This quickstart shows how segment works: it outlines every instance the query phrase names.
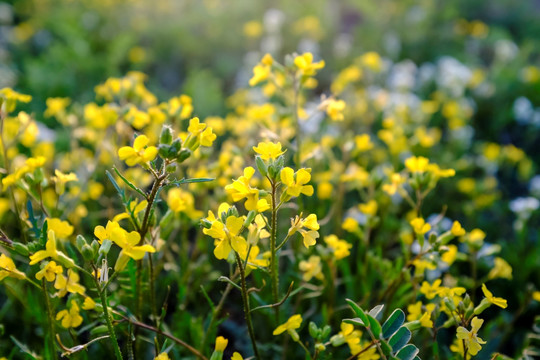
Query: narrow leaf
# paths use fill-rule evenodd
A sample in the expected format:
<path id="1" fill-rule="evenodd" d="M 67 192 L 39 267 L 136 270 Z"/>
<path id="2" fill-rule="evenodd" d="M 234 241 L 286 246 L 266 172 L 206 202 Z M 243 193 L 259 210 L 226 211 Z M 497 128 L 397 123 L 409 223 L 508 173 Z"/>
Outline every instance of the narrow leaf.
<path id="1" fill-rule="evenodd" d="M 369 325 L 369 321 L 367 316 L 361 307 L 352 300 L 350 299 L 346 299 L 346 301 L 363 323 L 365 327 Z"/>
<path id="2" fill-rule="evenodd" d="M 376 339 L 380 339 L 382 333 L 382 329 L 380 323 L 375 318 L 370 315 L 367 315 L 371 330 Z"/>
<path id="3" fill-rule="evenodd" d="M 122 175 L 119 170 L 115 167 L 113 167 L 113 169 L 120 178 L 132 189 L 141 195 L 145 198 L 147 198 L 147 196 L 142 189 L 138 188 Z"/>
<path id="4" fill-rule="evenodd" d="M 115 188 L 119 195 L 123 201 L 124 203 L 125 198 L 125 194 L 123 190 L 120 187 L 114 178 L 108 170 L 106 170 L 106 174 L 109 179 Z"/>
<path id="5" fill-rule="evenodd" d="M 393 335 L 403 324 L 405 320 L 405 316 L 404 312 L 400 309 L 395 309 L 382 326 L 383 336 L 386 339 Z"/>

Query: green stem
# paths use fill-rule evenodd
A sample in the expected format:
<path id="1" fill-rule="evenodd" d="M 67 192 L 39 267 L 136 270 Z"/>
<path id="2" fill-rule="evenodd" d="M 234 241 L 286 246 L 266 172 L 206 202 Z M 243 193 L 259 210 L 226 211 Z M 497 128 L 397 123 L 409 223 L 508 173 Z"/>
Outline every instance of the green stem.
<path id="1" fill-rule="evenodd" d="M 271 196 L 272 206 L 271 232 L 270 241 L 271 255 L 270 262 L 271 280 L 271 284 L 273 303 L 277 303 L 278 301 L 279 284 L 278 263 L 279 260 L 277 256 L 276 240 L 277 236 L 277 207 L 276 196 L 277 188 L 275 182 L 272 182 L 272 192 Z M 275 307 L 275 313 L 276 323 L 280 322 L 279 321 L 279 307 Z"/>
<path id="2" fill-rule="evenodd" d="M 106 287 L 102 288 L 101 287 L 98 280 L 94 278 L 95 283 L 100 297 L 103 309 L 104 316 L 106 320 L 108 330 L 110 338 L 115 354 L 117 360 L 121 360 L 123 359 L 116 335 L 112 322 L 111 317 L 109 313 L 107 301 Z"/>
<path id="3" fill-rule="evenodd" d="M 252 323 L 251 317 L 251 313 L 248 295 L 248 290 L 246 285 L 245 272 L 242 263 L 241 259 L 238 253 L 235 250 L 235 256 L 241 279 L 242 296 L 244 308 L 245 317 L 254 353 L 255 359 L 260 359 L 259 353 L 255 339 L 255 335 Z"/>
<path id="4" fill-rule="evenodd" d="M 46 307 L 49 330 L 48 339 L 49 337 L 49 354 L 50 358 L 54 360 L 57 359 L 57 354 L 55 348 L 55 324 L 49 297 L 46 288 L 46 282 L 44 277 L 42 281 L 41 287 L 43 291 L 43 294 L 45 298 L 45 305 Z"/>

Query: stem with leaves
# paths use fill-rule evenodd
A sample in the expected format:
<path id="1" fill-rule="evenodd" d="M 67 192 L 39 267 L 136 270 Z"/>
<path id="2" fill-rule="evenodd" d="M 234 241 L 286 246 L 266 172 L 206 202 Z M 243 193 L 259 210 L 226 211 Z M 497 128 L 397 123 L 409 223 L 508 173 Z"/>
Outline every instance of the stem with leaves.
<path id="1" fill-rule="evenodd" d="M 272 295 L 273 303 L 277 303 L 279 296 L 279 285 L 278 262 L 276 242 L 277 236 L 277 214 L 278 210 L 277 199 L 277 185 L 275 181 L 271 180 L 271 184 L 272 188 L 271 195 L 272 217 L 271 222 L 270 247 L 271 254 L 270 263 L 271 279 L 271 283 Z M 275 313 L 276 323 L 279 322 L 279 307 L 275 307 Z"/>
<path id="2" fill-rule="evenodd" d="M 41 287 L 43 291 L 43 294 L 45 298 L 45 304 L 47 315 L 47 320 L 49 328 L 48 330 L 49 332 L 48 336 L 49 344 L 49 353 L 50 359 L 57 360 L 57 353 L 55 349 L 55 324 L 49 297 L 46 287 L 46 281 L 43 277 Z"/>

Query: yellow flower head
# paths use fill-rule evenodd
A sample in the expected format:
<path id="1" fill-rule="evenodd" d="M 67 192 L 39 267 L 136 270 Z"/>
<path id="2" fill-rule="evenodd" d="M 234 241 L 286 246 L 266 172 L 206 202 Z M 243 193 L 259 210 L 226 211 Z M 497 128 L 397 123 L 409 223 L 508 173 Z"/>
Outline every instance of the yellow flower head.
<path id="1" fill-rule="evenodd" d="M 313 63 L 313 54 L 308 52 L 301 55 L 296 56 L 294 60 L 295 65 L 300 71 L 303 76 L 311 76 L 315 75 L 317 70 L 324 68 L 325 64 L 323 60 Z"/>
<path id="2" fill-rule="evenodd" d="M 154 160 L 157 155 L 158 151 L 157 147 L 151 146 L 146 146 L 150 140 L 144 135 L 138 135 L 134 142 L 133 147 L 125 146 L 119 149 L 118 153 L 120 160 L 124 160 L 128 166 L 133 166 L 140 163 L 146 163 L 150 161 Z"/>
<path id="3" fill-rule="evenodd" d="M 275 143 L 267 141 L 269 142 L 259 142 L 258 146 L 253 148 L 254 151 L 262 157 L 260 158 L 267 161 L 270 160 L 274 160 L 285 152 L 281 150 L 282 146 L 280 142 Z"/>
<path id="4" fill-rule="evenodd" d="M 454 222 L 451 229 L 451 233 L 455 236 L 457 237 L 465 235 L 466 232 L 458 221 L 454 221 Z"/>
<path id="5" fill-rule="evenodd" d="M 58 297 L 64 297 L 68 293 L 76 293 L 84 295 L 85 291 L 85 287 L 79 284 L 80 276 L 76 273 L 69 269 L 67 273 L 67 277 L 61 274 L 56 275 L 56 280 L 54 285 L 55 289 L 59 290 L 57 294 Z"/>
<path id="6" fill-rule="evenodd" d="M 259 200 L 259 190 L 250 186 L 250 182 L 252 178 L 255 173 L 255 169 L 252 167 L 246 167 L 244 170 L 244 175 L 233 181 L 233 183 L 226 186 L 225 189 L 227 193 L 231 195 L 234 202 L 236 202 L 246 198 L 245 206 L 247 211 L 256 210 Z"/>
<path id="7" fill-rule="evenodd" d="M 57 274 L 62 274 L 63 270 L 62 266 L 58 265 L 57 265 L 55 261 L 49 261 L 35 276 L 37 280 L 42 280 L 44 276 L 45 278 L 48 282 L 53 282 L 56 278 Z"/>
<path id="8" fill-rule="evenodd" d="M 309 196 L 312 196 L 314 191 L 313 186 L 309 185 L 306 185 L 311 179 L 310 169 L 299 169 L 295 174 L 293 169 L 288 167 L 284 167 L 281 171 L 280 175 L 282 183 L 286 186 L 286 193 L 291 196 L 296 197 L 302 194 Z"/>
<path id="9" fill-rule="evenodd" d="M 58 252 L 56 249 L 56 238 L 55 234 L 53 230 L 48 230 L 48 239 L 46 243 L 46 249 L 37 251 L 37 252 L 30 256 L 30 261 L 29 265 L 33 265 L 49 257 L 53 258 L 57 258 Z"/>
<path id="10" fill-rule="evenodd" d="M 405 165 L 407 169 L 411 172 L 416 173 L 423 173 L 427 171 L 428 171 L 429 159 L 426 158 L 421 156 L 420 157 L 412 156 L 414 157 L 407 158 L 405 161 Z"/>
<path id="11" fill-rule="evenodd" d="M 297 230 L 302 235 L 303 239 L 304 245 L 308 248 L 316 243 L 316 239 L 320 236 L 317 230 L 319 230 L 319 225 L 317 221 L 317 215 L 313 214 L 308 215 L 305 219 L 301 217 L 302 215 L 301 213 L 300 216 L 297 216 L 293 219 L 291 219 L 291 226 L 288 232 L 288 236 L 292 236 Z M 307 230 L 303 228 L 309 229 Z"/>
<path id="12" fill-rule="evenodd" d="M 340 260 L 350 255 L 350 250 L 353 246 L 353 245 L 344 240 L 339 239 L 336 235 L 329 235 L 324 238 L 324 242 L 325 241 L 329 248 L 333 250 L 334 257 L 338 260 Z"/>
<path id="13" fill-rule="evenodd" d="M 11 277 L 19 279 L 25 279 L 26 275 L 23 273 L 17 270 L 15 265 L 12 259 L 4 254 L 0 254 L 0 281 L 7 277 Z"/>
<path id="14" fill-rule="evenodd" d="M 241 236 L 239 234 L 244 222 L 243 217 L 230 216 L 226 219 L 225 224 L 220 221 L 216 220 L 213 221 L 211 227 L 208 229 L 203 229 L 203 233 L 210 236 L 216 240 L 216 246 L 214 250 L 214 255 L 219 259 L 227 259 L 227 258 L 232 250 L 242 254 L 247 252 L 247 241 Z"/>
<path id="15" fill-rule="evenodd" d="M 294 330 L 298 329 L 301 325 L 302 321 L 302 317 L 300 314 L 296 314 L 292 316 L 285 323 L 280 325 L 273 331 L 273 335 L 278 335 L 286 331 Z"/>
<path id="16" fill-rule="evenodd" d="M 228 339 L 227 339 L 222 336 L 218 336 L 216 339 L 215 347 L 215 351 L 219 352 L 223 352 L 227 346 L 228 344 Z"/>
<path id="17" fill-rule="evenodd" d="M 141 260 L 147 252 L 153 253 L 157 250 L 150 244 L 139 245 L 141 238 L 139 233 L 135 231 L 128 232 L 120 227 L 112 230 L 109 239 L 122 248 L 115 265 L 115 271 L 121 271 L 126 265 L 130 258 L 136 260 Z"/>
<path id="18" fill-rule="evenodd" d="M 494 297 L 492 293 L 488 290 L 485 284 L 482 284 L 482 291 L 487 300 L 491 303 L 504 309 L 505 308 L 507 307 L 507 300 L 499 297 Z"/>
<path id="19" fill-rule="evenodd" d="M 411 219 L 410 224 L 413 228 L 416 234 L 422 235 L 426 233 L 431 230 L 431 226 L 429 223 L 425 223 L 425 220 L 422 218 L 416 218 L 412 220 Z"/>
<path id="20" fill-rule="evenodd" d="M 324 280 L 324 276 L 322 270 L 321 258 L 315 255 L 311 255 L 307 261 L 302 260 L 299 264 L 299 268 L 303 273 L 303 281 L 310 281 L 314 277 L 320 280 Z"/>
<path id="21" fill-rule="evenodd" d="M 480 338 L 477 334 L 484 321 L 484 320 L 474 317 L 471 322 L 472 327 L 470 331 L 465 328 L 461 326 L 457 328 L 457 338 L 464 341 L 465 345 L 468 349 L 470 354 L 474 356 L 481 350 L 481 345 L 486 344 L 486 342 Z"/>
<path id="22" fill-rule="evenodd" d="M 63 310 L 58 313 L 56 317 L 56 321 L 61 320 L 61 324 L 65 329 L 72 328 L 76 328 L 82 324 L 83 320 L 79 313 L 80 309 L 75 300 L 71 300 L 71 307 L 68 312 L 68 310 Z"/>

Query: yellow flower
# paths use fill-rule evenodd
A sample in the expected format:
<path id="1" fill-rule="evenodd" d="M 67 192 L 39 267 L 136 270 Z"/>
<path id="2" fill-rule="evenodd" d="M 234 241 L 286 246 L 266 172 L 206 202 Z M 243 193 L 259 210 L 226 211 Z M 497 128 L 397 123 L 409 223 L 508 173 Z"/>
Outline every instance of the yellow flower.
<path id="1" fill-rule="evenodd" d="M 244 360 L 244 359 L 240 353 L 236 352 L 234 352 L 231 358 L 231 360 Z"/>
<path id="2" fill-rule="evenodd" d="M 156 251 L 154 247 L 148 244 L 142 245 L 138 245 L 141 239 L 140 235 L 137 231 L 128 232 L 121 228 L 112 229 L 111 237 L 110 239 L 122 249 L 115 264 L 115 271 L 121 271 L 126 265 L 130 258 L 136 260 L 141 260 L 147 252 L 153 253 Z"/>
<path id="3" fill-rule="evenodd" d="M 466 232 L 458 221 L 454 221 L 451 229 L 451 233 L 455 236 L 457 237 L 465 235 Z"/>
<path id="4" fill-rule="evenodd" d="M 299 264 L 299 268 L 303 273 L 303 281 L 310 281 L 314 277 L 320 280 L 324 280 L 324 276 L 322 270 L 321 260 L 319 256 L 313 255 L 306 261 L 302 260 Z"/>
<path id="5" fill-rule="evenodd" d="M 428 170 L 429 160 L 426 158 L 421 156 L 419 157 L 414 156 L 405 160 L 405 165 L 407 169 L 411 172 L 419 173 L 423 173 Z"/>
<path id="6" fill-rule="evenodd" d="M 297 329 L 301 326 L 302 321 L 302 317 L 300 314 L 296 314 L 292 316 L 285 323 L 280 325 L 273 331 L 273 335 L 278 335 L 286 331 L 293 331 Z"/>
<path id="7" fill-rule="evenodd" d="M 324 68 L 325 64 L 323 60 L 313 63 L 313 54 L 308 52 L 301 55 L 296 56 L 294 60 L 295 65 L 300 71 L 303 76 L 311 76 L 315 75 L 317 70 Z"/>
<path id="8" fill-rule="evenodd" d="M 207 127 L 199 136 L 199 141 L 201 146 L 209 147 L 212 146 L 212 145 L 214 141 L 217 137 L 217 135 L 213 133 L 213 131 L 211 127 Z"/>
<path id="9" fill-rule="evenodd" d="M 441 279 L 437 279 L 432 283 L 434 284 L 430 284 L 426 281 L 423 282 L 420 289 L 420 292 L 425 295 L 427 299 L 432 299 L 437 295 L 439 294 L 440 290 L 440 286 L 442 282 Z"/>
<path id="10" fill-rule="evenodd" d="M 342 226 L 343 229 L 349 232 L 355 232 L 359 230 L 359 226 L 358 222 L 354 219 L 350 217 L 348 217 L 343 221 Z"/>
<path id="11" fill-rule="evenodd" d="M 448 250 L 441 255 L 441 260 L 450 265 L 454 263 L 457 257 L 458 251 L 458 249 L 456 245 L 448 245 Z"/>
<path id="12" fill-rule="evenodd" d="M 342 121 L 344 120 L 344 116 L 343 112 L 345 109 L 346 105 L 345 101 L 341 100 L 329 99 L 323 103 L 325 107 L 327 115 L 329 116 L 331 120 L 336 121 Z"/>
<path id="13" fill-rule="evenodd" d="M 377 72 L 381 71 L 382 67 L 382 60 L 379 54 L 375 52 L 368 52 L 364 54 L 360 57 L 360 59 L 361 63 L 373 71 Z"/>
<path id="14" fill-rule="evenodd" d="M 503 259 L 499 257 L 495 257 L 494 260 L 494 266 L 490 271 L 488 274 L 488 279 L 490 279 L 501 278 L 512 279 L 512 267 Z"/>
<path id="15" fill-rule="evenodd" d="M 167 353 L 163 352 L 161 353 L 153 359 L 156 360 L 170 360 L 170 358 Z"/>
<path id="16" fill-rule="evenodd" d="M 69 269 L 67 273 L 67 277 L 61 274 L 56 275 L 56 280 L 54 285 L 55 289 L 59 290 L 57 294 L 60 298 L 64 296 L 68 293 L 76 293 L 84 295 L 85 291 L 85 287 L 79 284 L 79 280 L 80 278 L 78 274 Z"/>
<path id="17" fill-rule="evenodd" d="M 59 253 L 56 249 L 56 238 L 55 234 L 53 230 L 48 230 L 48 239 L 46 243 L 46 249 L 37 251 L 37 252 L 30 256 L 30 261 L 29 265 L 33 265 L 49 257 L 53 258 L 53 259 L 57 258 Z"/>
<path id="18" fill-rule="evenodd" d="M 425 220 L 422 218 L 416 218 L 412 220 L 411 219 L 410 224 L 413 228 L 416 234 L 422 235 L 426 233 L 431 230 L 431 226 L 429 223 L 425 223 Z"/>
<path id="19" fill-rule="evenodd" d="M 120 160 L 124 160 L 128 166 L 133 166 L 140 163 L 146 163 L 150 161 L 154 160 L 157 155 L 158 151 L 157 147 L 151 146 L 146 147 L 149 141 L 149 139 L 144 135 L 139 135 L 134 142 L 133 147 L 125 146 L 119 149 L 118 153 Z"/>
<path id="20" fill-rule="evenodd" d="M 259 142 L 258 146 L 253 148 L 254 151 L 261 156 L 261 159 L 266 160 L 274 160 L 285 152 L 281 150 L 281 143 L 279 142 L 275 143 L 271 142 Z"/>
<path id="21" fill-rule="evenodd" d="M 370 136 L 367 134 L 361 134 L 363 135 L 359 135 L 355 136 L 354 141 L 355 141 L 356 149 L 361 152 L 367 151 L 372 149 L 374 146 L 373 142 L 371 142 Z"/>
<path id="22" fill-rule="evenodd" d="M 65 329 L 72 328 L 76 328 L 82 324 L 83 320 L 79 313 L 80 309 L 75 300 L 71 300 L 71 306 L 70 310 L 63 310 L 59 312 L 56 316 L 56 321 L 61 320 L 61 324 Z"/>
<path id="23" fill-rule="evenodd" d="M 477 333 L 484 321 L 484 320 L 474 317 L 471 322 L 472 327 L 470 331 L 465 328 L 461 326 L 457 328 L 457 338 L 464 341 L 469 353 L 474 356 L 481 350 L 481 345 L 486 344 L 486 342 L 479 337 L 478 337 Z"/>
<path id="24" fill-rule="evenodd" d="M 222 336 L 218 336 L 216 339 L 215 347 L 215 351 L 219 352 L 223 352 L 227 346 L 228 344 L 228 339 L 227 339 Z"/>
<path id="25" fill-rule="evenodd" d="M 214 255 L 219 259 L 227 259 L 232 249 L 233 250 L 239 253 L 246 253 L 247 244 L 246 240 L 241 236 L 239 234 L 245 220 L 242 217 L 230 216 L 226 219 L 225 224 L 219 221 L 213 221 L 210 229 L 203 229 L 203 233 L 210 236 L 216 240 L 216 246 L 214 250 Z"/>
<path id="26" fill-rule="evenodd" d="M 64 113 L 66 108 L 68 107 L 71 102 L 72 101 L 68 98 L 48 98 L 46 101 L 47 108 L 44 113 L 45 117 L 51 117 Z"/>
<path id="27" fill-rule="evenodd" d="M 486 298 L 490 303 L 500 307 L 504 309 L 505 308 L 507 307 L 507 300 L 504 299 L 499 297 L 494 297 L 492 293 L 488 290 L 485 284 L 482 284 L 482 290 Z"/>
<path id="28" fill-rule="evenodd" d="M 95 227 L 94 231 L 94 235 L 97 237 L 100 244 L 106 239 L 108 239 L 112 241 L 111 239 L 111 235 L 113 231 L 114 230 L 120 228 L 120 226 L 117 222 L 113 221 L 108 221 L 105 229 L 102 225 L 100 225 Z"/>
<path id="29" fill-rule="evenodd" d="M 291 226 L 288 232 L 288 236 L 292 236 L 297 230 L 302 236 L 304 245 L 308 248 L 316 243 L 316 239 L 320 236 L 317 230 L 319 230 L 319 225 L 317 221 L 317 215 L 313 214 L 308 215 L 305 219 L 301 218 L 302 214 L 301 213 L 299 217 L 298 215 L 293 219 L 291 219 Z M 305 230 L 304 227 L 308 229 L 309 230 Z"/>
<path id="30" fill-rule="evenodd" d="M 70 225 L 68 221 L 63 221 L 57 218 L 48 218 L 47 221 L 48 230 L 53 230 L 57 238 L 64 239 L 70 236 L 73 232 L 74 228 Z"/>
<path id="31" fill-rule="evenodd" d="M 282 183 L 286 186 L 285 192 L 289 195 L 295 197 L 299 196 L 301 193 L 312 197 L 314 190 L 312 185 L 306 185 L 311 179 L 310 169 L 299 169 L 295 174 L 293 169 L 288 167 L 284 167 L 281 172 L 280 175 Z"/>
<path id="32" fill-rule="evenodd" d="M 173 212 L 177 213 L 182 212 L 186 214 L 189 218 L 194 219 L 202 217 L 202 212 L 195 209 L 194 206 L 194 198 L 192 194 L 183 190 L 179 188 L 174 188 L 168 191 L 167 198 L 167 203 L 169 207 Z"/>
<path id="33" fill-rule="evenodd" d="M 16 102 L 20 102 L 27 103 L 31 101 L 32 97 L 29 95 L 21 94 L 17 92 L 10 88 L 2 88 L 0 91 L 0 97 L 4 99 L 5 109 L 7 113 L 11 112 L 15 110 Z"/>
<path id="34" fill-rule="evenodd" d="M 26 275 L 23 273 L 17 270 L 15 265 L 12 259 L 4 254 L 0 254 L 0 281 L 7 277 L 11 277 L 19 279 L 25 279 Z"/>
<path id="35" fill-rule="evenodd" d="M 259 200 L 259 189 L 251 188 L 250 183 L 251 179 L 255 173 L 255 169 L 252 167 L 246 167 L 244 170 L 244 175 L 233 181 L 233 183 L 226 186 L 225 189 L 227 193 L 231 195 L 234 202 L 239 201 L 246 197 L 245 209 L 249 211 L 257 209 L 257 205 Z"/>
<path id="36" fill-rule="evenodd" d="M 82 307 L 85 310 L 91 310 L 95 308 L 96 306 L 96 305 L 95 301 L 91 298 L 87 296 L 87 298 L 86 296 L 83 304 Z"/>
<path id="37" fill-rule="evenodd" d="M 377 202 L 374 200 L 370 200 L 370 201 L 364 204 L 359 204 L 358 208 L 359 208 L 360 211 L 367 215 L 374 216 L 376 215 L 378 208 Z"/>
<path id="38" fill-rule="evenodd" d="M 62 266 L 58 265 L 57 265 L 55 261 L 49 261 L 35 276 L 37 280 L 42 280 L 44 276 L 45 278 L 48 282 L 50 282 L 54 281 L 57 275 L 58 274 L 62 274 L 63 270 Z"/>
<path id="39" fill-rule="evenodd" d="M 350 250 L 353 246 L 353 245 L 344 240 L 339 239 L 336 235 L 329 235 L 324 238 L 324 240 L 328 246 L 328 247 L 332 249 L 335 257 L 337 261 L 338 260 L 342 259 L 350 255 Z"/>
<path id="40" fill-rule="evenodd" d="M 271 73 L 271 66 L 273 63 L 273 59 L 270 54 L 266 54 L 261 61 L 261 63 L 257 64 L 253 69 L 253 75 L 249 81 L 249 86 L 254 86 L 266 80 L 270 77 Z"/>

